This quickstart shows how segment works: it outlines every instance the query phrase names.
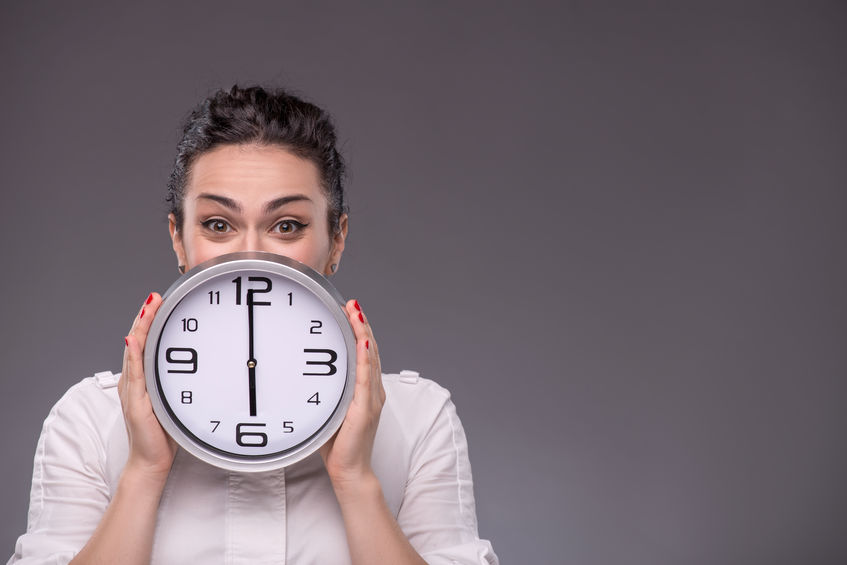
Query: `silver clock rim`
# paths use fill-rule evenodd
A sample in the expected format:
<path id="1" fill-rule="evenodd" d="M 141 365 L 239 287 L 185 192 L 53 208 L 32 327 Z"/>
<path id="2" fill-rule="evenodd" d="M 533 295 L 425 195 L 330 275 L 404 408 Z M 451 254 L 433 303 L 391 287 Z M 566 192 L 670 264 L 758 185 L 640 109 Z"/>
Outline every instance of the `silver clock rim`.
<path id="1" fill-rule="evenodd" d="M 355 337 L 344 310 L 344 301 L 337 289 L 322 275 L 308 266 L 287 257 L 265 252 L 252 251 L 225 254 L 200 264 L 179 277 L 163 295 L 163 301 L 151 325 L 144 354 L 144 370 L 147 389 L 155 415 L 167 433 L 186 451 L 209 464 L 232 471 L 255 472 L 275 470 L 298 462 L 312 454 L 334 435 L 341 425 L 351 401 L 354 388 L 356 364 L 356 348 Z M 347 372 L 341 397 L 332 415 L 316 433 L 300 444 L 281 453 L 261 456 L 237 456 L 210 449 L 194 440 L 173 420 L 161 396 L 155 370 L 156 354 L 164 325 L 173 310 L 187 294 L 208 280 L 224 274 L 248 270 L 267 271 L 290 278 L 308 289 L 327 306 L 341 329 L 347 351 Z"/>

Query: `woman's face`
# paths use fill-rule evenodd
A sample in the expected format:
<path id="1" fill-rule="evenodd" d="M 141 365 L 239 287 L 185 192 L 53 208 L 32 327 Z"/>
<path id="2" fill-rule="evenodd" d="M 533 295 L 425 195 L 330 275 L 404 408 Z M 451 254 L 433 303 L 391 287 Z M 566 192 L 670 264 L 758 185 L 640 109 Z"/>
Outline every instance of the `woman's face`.
<path id="1" fill-rule="evenodd" d="M 295 259 L 326 275 L 331 274 L 331 265 L 339 263 L 348 227 L 346 214 L 341 217 L 339 234 L 330 237 L 327 199 L 322 188 L 317 167 L 310 161 L 299 157 L 280 147 L 247 144 L 221 146 L 198 156 L 191 169 L 183 203 L 184 221 L 183 226 L 177 226 L 173 214 L 169 215 L 169 229 L 178 261 L 188 269 L 202 262 L 226 253 L 241 251 L 267 251 Z"/>

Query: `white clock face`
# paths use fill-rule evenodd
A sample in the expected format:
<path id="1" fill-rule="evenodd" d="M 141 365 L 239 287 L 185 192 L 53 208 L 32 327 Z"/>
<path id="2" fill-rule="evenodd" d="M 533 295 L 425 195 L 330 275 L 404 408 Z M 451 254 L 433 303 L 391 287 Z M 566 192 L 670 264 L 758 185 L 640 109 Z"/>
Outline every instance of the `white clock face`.
<path id="1" fill-rule="evenodd" d="M 348 350 L 344 334 L 335 314 L 313 291 L 288 277 L 263 269 L 218 273 L 195 287 L 172 308 L 158 334 L 154 357 L 156 393 L 171 420 L 185 437 L 172 433 L 181 444 L 186 439 L 203 451 L 232 459 L 271 458 L 297 449 L 322 430 L 338 409 L 347 386 Z"/>

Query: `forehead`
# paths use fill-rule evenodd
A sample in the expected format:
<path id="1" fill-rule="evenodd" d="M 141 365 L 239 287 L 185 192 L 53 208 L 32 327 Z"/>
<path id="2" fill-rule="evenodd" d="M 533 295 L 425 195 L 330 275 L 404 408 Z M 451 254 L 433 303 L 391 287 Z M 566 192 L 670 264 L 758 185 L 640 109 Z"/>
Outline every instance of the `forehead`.
<path id="1" fill-rule="evenodd" d="M 201 154 L 193 163 L 186 188 L 186 200 L 192 200 L 202 193 L 210 192 L 236 200 L 246 207 L 263 204 L 269 200 L 292 194 L 304 194 L 316 204 L 326 206 L 326 198 L 323 193 L 319 171 L 313 162 L 298 156 L 283 147 L 252 144 L 240 145 L 224 145 Z"/>

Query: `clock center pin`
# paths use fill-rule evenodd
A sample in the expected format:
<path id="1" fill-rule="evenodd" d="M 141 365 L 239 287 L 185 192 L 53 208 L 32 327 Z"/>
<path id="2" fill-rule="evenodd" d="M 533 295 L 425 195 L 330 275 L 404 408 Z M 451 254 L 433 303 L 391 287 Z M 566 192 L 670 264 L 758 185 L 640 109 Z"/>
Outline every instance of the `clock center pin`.
<path id="1" fill-rule="evenodd" d="M 248 360 L 247 364 L 248 368 L 252 368 L 251 369 L 256 367 L 256 361 L 252 359 L 250 360 Z"/>

